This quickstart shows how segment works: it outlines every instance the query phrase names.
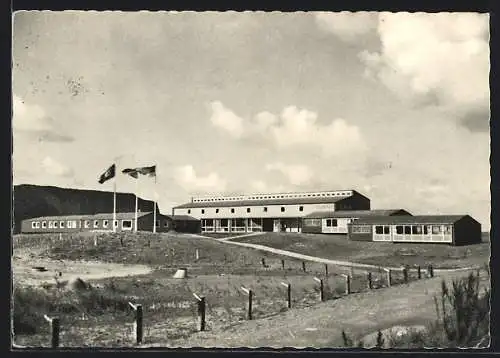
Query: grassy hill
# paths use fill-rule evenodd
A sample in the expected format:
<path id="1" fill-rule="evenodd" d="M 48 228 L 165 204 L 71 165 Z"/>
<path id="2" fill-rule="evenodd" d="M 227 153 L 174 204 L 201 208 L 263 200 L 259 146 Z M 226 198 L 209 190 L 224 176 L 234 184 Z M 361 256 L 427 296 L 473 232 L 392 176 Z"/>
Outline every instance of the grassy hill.
<path id="1" fill-rule="evenodd" d="M 22 220 L 29 218 L 41 216 L 83 214 L 90 214 L 106 212 L 112 212 L 113 208 L 113 192 L 54 187 L 55 186 L 42 186 L 24 184 L 14 186 L 13 195 L 14 221 L 14 233 L 20 232 L 20 224 Z M 135 211 L 135 198 L 134 194 L 126 193 L 117 193 L 117 212 Z M 154 203 L 150 201 L 139 199 L 139 209 L 142 211 L 153 211 L 154 207 Z"/>

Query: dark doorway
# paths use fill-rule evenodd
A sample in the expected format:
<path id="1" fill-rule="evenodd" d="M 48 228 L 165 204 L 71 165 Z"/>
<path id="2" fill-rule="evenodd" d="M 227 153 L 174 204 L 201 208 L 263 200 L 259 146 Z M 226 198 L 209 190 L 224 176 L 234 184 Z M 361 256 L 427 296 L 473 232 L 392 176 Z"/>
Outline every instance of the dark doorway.
<path id="1" fill-rule="evenodd" d="M 262 228 L 264 232 L 273 232 L 274 224 L 273 219 L 265 218 L 263 220 Z"/>

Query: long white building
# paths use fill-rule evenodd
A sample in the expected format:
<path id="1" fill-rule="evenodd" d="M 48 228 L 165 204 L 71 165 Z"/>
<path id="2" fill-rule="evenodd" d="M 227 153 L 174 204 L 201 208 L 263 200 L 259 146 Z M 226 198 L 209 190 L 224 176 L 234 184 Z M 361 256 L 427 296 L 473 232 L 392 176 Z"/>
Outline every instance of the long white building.
<path id="1" fill-rule="evenodd" d="M 245 232 L 262 231 L 277 232 L 281 231 L 288 232 L 302 232 L 302 217 L 317 211 L 360 210 L 370 210 L 370 199 L 354 190 L 340 190 L 338 191 L 319 191 L 313 192 L 256 194 L 233 196 L 212 196 L 192 198 L 191 202 L 180 205 L 173 208 L 173 215 L 188 215 L 197 219 L 201 220 L 201 232 Z"/>

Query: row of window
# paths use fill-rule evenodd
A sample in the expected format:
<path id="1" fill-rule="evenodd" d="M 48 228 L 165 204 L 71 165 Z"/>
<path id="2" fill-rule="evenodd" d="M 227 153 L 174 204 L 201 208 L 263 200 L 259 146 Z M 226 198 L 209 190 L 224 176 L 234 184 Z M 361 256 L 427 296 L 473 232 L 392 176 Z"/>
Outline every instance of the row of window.
<path id="1" fill-rule="evenodd" d="M 235 209 L 231 207 L 230 211 L 233 215 L 235 213 Z M 216 214 L 220 213 L 220 209 L 218 208 L 214 210 Z M 268 210 L 268 208 L 267 207 L 263 207 L 263 212 L 267 212 Z M 285 207 L 281 207 L 281 212 L 285 212 L 286 210 L 286 208 Z M 251 208 L 247 208 L 246 211 L 247 213 L 251 213 Z M 200 210 L 201 214 L 205 214 L 205 209 L 202 209 Z M 303 206 L 299 206 L 299 211 L 302 212 L 303 210 Z M 190 214 L 191 214 L 192 210 L 188 208 L 187 213 Z"/>
<path id="2" fill-rule="evenodd" d="M 452 234 L 452 225 L 396 225 L 396 235 L 428 235 L 430 232 L 433 235 L 448 234 Z M 375 228 L 375 234 L 390 234 L 390 226 L 386 225 L 376 225 Z"/>
<path id="3" fill-rule="evenodd" d="M 294 198 L 317 197 L 322 197 L 345 196 L 351 194 L 348 192 L 335 192 L 333 193 L 321 193 L 299 194 L 291 194 L 269 195 L 258 196 L 242 197 L 228 197 L 216 198 L 198 199 L 194 199 L 193 202 L 211 202 L 226 201 L 251 200 L 275 199 L 290 198 Z"/>
<path id="4" fill-rule="evenodd" d="M 79 221 L 73 220 L 69 220 L 67 221 L 33 221 L 31 224 L 32 229 L 43 229 L 50 228 L 48 229 L 65 228 L 71 229 L 76 227 L 77 229 Z M 109 220 L 102 220 L 102 224 L 103 225 L 99 226 L 101 220 L 93 220 L 93 228 L 108 228 Z M 132 229 L 132 220 L 122 220 L 122 229 Z M 84 228 L 90 228 L 91 224 L 91 220 L 86 220 L 82 223 Z M 155 223 L 156 227 L 160 227 L 160 221 L 157 219 Z M 164 220 L 164 227 L 168 227 L 168 221 Z M 118 219 L 115 222 L 115 227 L 118 227 Z"/>

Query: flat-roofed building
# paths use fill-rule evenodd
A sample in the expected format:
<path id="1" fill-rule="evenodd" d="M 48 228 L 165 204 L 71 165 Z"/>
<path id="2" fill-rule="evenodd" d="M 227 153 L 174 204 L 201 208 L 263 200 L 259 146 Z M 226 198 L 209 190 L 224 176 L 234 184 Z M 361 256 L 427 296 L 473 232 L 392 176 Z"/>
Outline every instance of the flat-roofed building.
<path id="1" fill-rule="evenodd" d="M 469 215 L 422 215 L 420 216 L 387 216 L 367 217 L 361 218 L 348 225 L 349 239 L 360 241 L 364 241 L 414 243 L 442 243 L 452 245 L 463 245 L 481 243 L 481 224 Z"/>
<path id="2" fill-rule="evenodd" d="M 375 209 L 373 210 L 352 210 L 330 211 L 317 211 L 305 216 L 302 220 L 302 232 L 307 233 L 343 234 L 348 234 L 348 224 L 349 224 L 363 217 L 378 216 L 412 215 L 409 212 L 403 209 Z"/>
<path id="3" fill-rule="evenodd" d="M 192 198 L 191 202 L 180 205 L 173 208 L 173 215 L 188 215 L 201 220 L 201 232 L 253 232 L 257 231 L 282 232 L 302 232 L 302 217 L 316 211 L 361 210 L 370 210 L 370 199 L 354 190 L 339 190 L 337 191 L 328 191 L 285 193 L 254 194 L 230 196 L 213 196 Z"/>

